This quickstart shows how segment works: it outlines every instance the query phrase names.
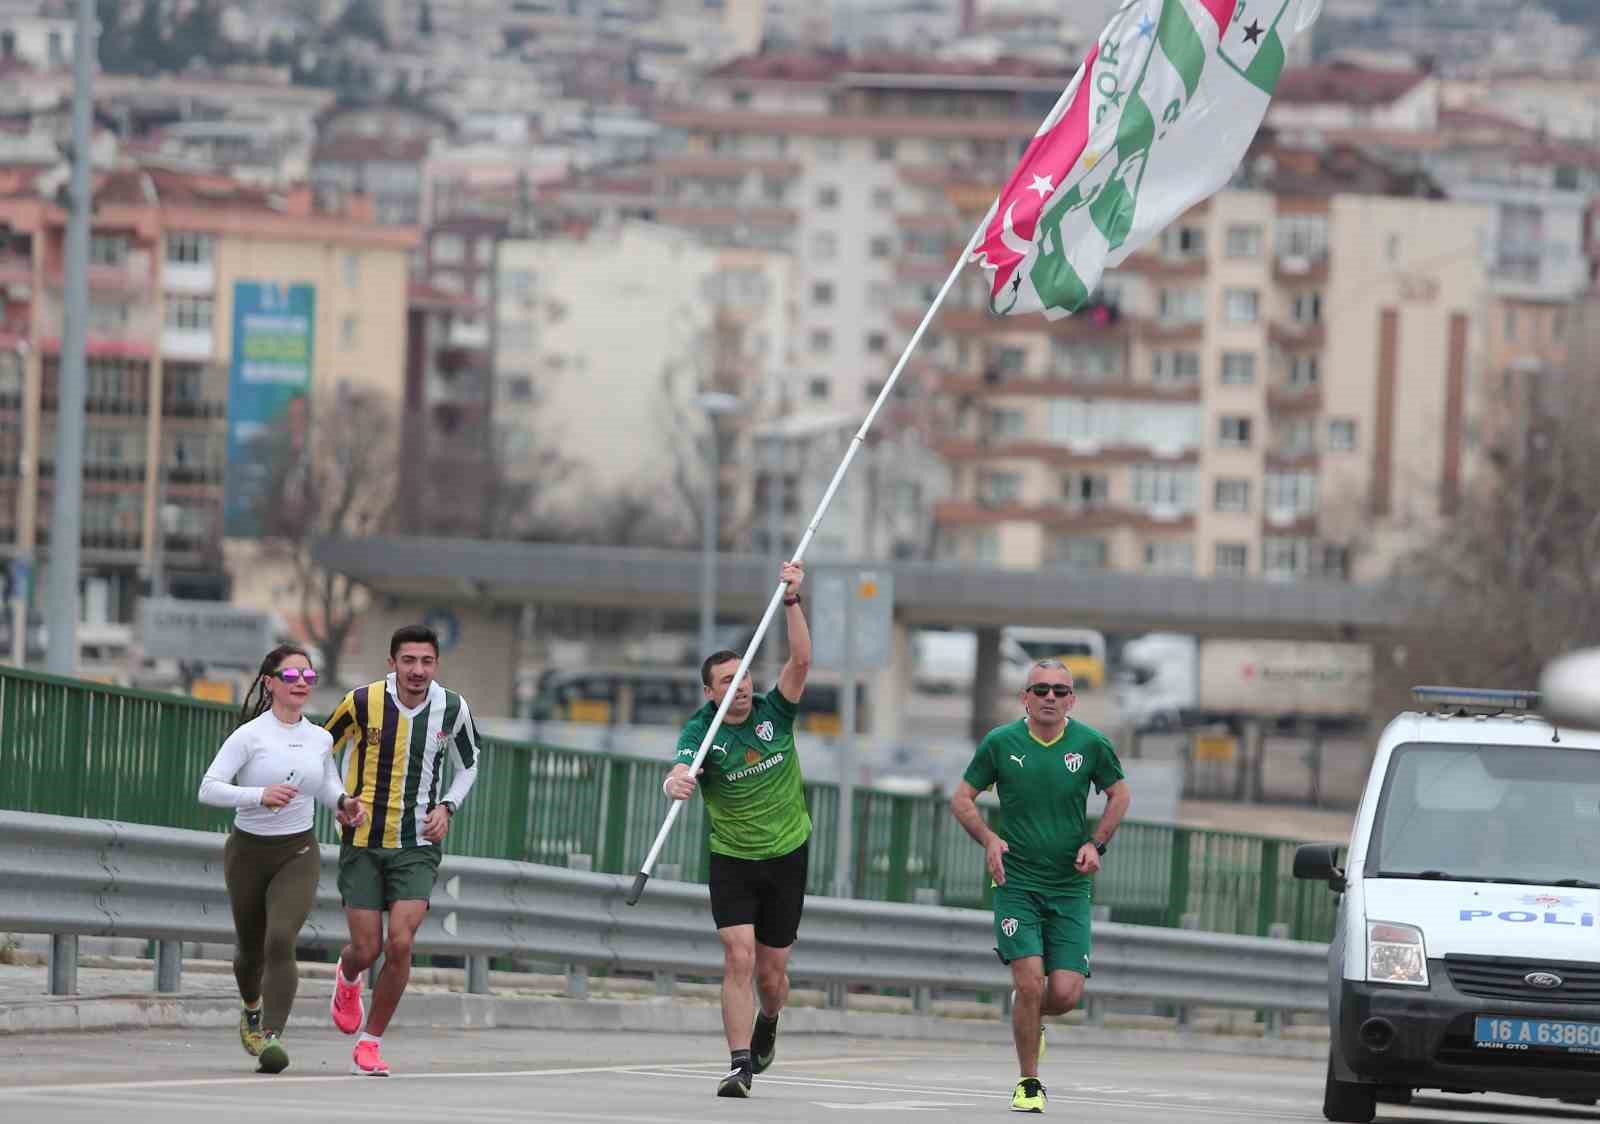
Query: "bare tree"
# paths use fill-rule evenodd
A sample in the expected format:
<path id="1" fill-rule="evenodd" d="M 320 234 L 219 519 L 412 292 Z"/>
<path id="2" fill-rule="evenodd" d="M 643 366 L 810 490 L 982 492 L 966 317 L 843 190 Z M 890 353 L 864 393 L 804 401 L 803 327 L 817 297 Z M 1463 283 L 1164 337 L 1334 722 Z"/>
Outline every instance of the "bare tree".
<path id="1" fill-rule="evenodd" d="M 1545 372 L 1516 381 L 1486 417 L 1487 440 L 1456 517 L 1407 561 L 1401 573 L 1415 582 L 1418 595 L 1411 608 L 1406 660 L 1410 679 L 1479 685 L 1532 686 L 1546 661 L 1563 652 L 1600 641 L 1600 497 L 1594 486 L 1600 478 L 1600 442 L 1595 441 L 1594 420 L 1600 413 L 1600 384 L 1581 362 L 1575 374 Z"/>
<path id="2" fill-rule="evenodd" d="M 330 686 L 340 684 L 339 666 L 355 623 L 367 605 L 367 591 L 359 581 L 316 564 L 310 550 L 318 538 L 362 538 L 392 530 L 398 489 L 399 426 L 396 406 L 388 396 L 369 390 L 339 390 L 317 394 L 300 448 L 287 434 L 267 449 L 268 481 L 260 503 L 263 561 L 288 570 L 306 637 L 321 650 L 322 674 Z"/>

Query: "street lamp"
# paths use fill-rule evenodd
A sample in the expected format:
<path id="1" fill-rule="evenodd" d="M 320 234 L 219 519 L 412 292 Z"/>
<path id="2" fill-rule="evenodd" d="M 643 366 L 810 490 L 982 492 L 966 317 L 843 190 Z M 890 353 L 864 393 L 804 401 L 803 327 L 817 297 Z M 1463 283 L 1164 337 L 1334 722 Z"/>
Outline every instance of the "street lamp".
<path id="1" fill-rule="evenodd" d="M 714 645 L 714 629 L 716 594 L 716 560 L 718 545 L 719 482 L 721 461 L 717 417 L 739 413 L 743 408 L 741 400 L 733 395 L 721 392 L 706 392 L 698 395 L 690 402 L 693 407 L 707 415 L 711 430 L 709 445 L 709 471 L 705 491 L 705 509 L 703 520 L 702 563 L 699 634 L 702 658 L 712 652 Z"/>

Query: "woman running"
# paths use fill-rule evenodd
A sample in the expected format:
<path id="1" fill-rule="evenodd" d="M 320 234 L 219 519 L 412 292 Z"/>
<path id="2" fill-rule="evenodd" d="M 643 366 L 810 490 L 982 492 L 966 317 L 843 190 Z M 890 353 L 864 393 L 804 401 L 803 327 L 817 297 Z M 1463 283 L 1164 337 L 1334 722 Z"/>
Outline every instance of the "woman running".
<path id="1" fill-rule="evenodd" d="M 242 1047 L 258 1060 L 258 1072 L 279 1073 L 290 1064 L 282 1037 L 297 989 L 296 939 L 315 901 L 321 858 L 313 830 L 313 799 L 339 811 L 343 820 L 358 823 L 366 817 L 360 802 L 346 794 L 331 755 L 331 735 L 302 716 L 317 675 L 305 650 L 284 644 L 267 655 L 241 710 L 240 723 L 223 744 L 202 780 L 198 798 L 205 804 L 236 809 L 234 826 L 224 847 L 224 874 L 237 934 L 234 970 L 243 1005 L 239 1027 Z"/>

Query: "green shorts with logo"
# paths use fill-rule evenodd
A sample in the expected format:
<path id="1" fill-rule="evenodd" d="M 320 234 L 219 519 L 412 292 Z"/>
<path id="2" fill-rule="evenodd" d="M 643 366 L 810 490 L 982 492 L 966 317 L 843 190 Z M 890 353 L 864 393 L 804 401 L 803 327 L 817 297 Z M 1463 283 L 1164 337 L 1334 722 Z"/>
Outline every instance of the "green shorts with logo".
<path id="1" fill-rule="evenodd" d="M 1090 974 L 1092 899 L 1086 895 L 1047 894 L 1006 885 L 995 887 L 993 893 L 995 948 L 1001 961 L 1008 964 L 1019 958 L 1043 957 L 1045 973 L 1063 970 L 1075 972 L 1087 978 Z"/>
<path id="2" fill-rule="evenodd" d="M 339 859 L 338 885 L 343 905 L 347 908 L 386 911 L 396 900 L 429 900 L 442 858 L 442 849 L 436 845 L 396 848 L 369 848 L 342 844 Z"/>

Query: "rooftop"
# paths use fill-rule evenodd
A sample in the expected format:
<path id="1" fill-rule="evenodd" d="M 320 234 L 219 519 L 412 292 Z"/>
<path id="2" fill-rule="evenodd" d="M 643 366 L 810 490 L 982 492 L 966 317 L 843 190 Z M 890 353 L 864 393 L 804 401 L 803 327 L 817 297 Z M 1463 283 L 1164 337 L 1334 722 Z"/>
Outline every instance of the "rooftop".
<path id="1" fill-rule="evenodd" d="M 915 77 L 1052 79 L 1064 85 L 1072 75 L 1056 66 L 1028 59 L 1002 58 L 991 60 L 949 60 L 909 54 L 871 54 L 853 55 L 840 51 L 809 51 L 794 50 L 763 53 L 734 60 L 710 71 L 708 77 L 715 79 L 807 83 L 831 83 L 849 80 L 849 76 L 910 76 Z"/>
<path id="2" fill-rule="evenodd" d="M 1354 106 L 1374 106 L 1390 104 L 1409 93 L 1431 77 L 1426 71 L 1377 69 L 1348 62 L 1337 61 L 1292 68 L 1283 72 L 1274 100 L 1288 104 L 1336 103 Z"/>

